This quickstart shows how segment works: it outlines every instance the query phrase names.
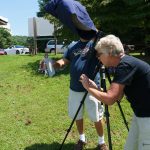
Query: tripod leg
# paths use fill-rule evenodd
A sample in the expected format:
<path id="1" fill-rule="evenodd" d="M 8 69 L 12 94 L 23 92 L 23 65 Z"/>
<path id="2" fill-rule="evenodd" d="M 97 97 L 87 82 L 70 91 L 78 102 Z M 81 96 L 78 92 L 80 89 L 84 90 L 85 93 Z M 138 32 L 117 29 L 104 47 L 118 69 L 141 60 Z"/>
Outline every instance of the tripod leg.
<path id="1" fill-rule="evenodd" d="M 108 136 L 109 150 L 112 150 L 112 143 L 111 136 L 110 127 L 110 123 L 109 119 L 110 115 L 108 109 L 108 105 L 105 104 L 105 112 L 107 127 Z M 104 90 L 104 92 L 107 92 L 106 85 L 105 69 L 105 68 L 103 65 L 101 68 L 101 73 L 102 77 L 101 82 L 101 86 Z"/>
<path id="2" fill-rule="evenodd" d="M 108 105 L 105 104 L 105 113 L 107 126 L 108 135 L 109 149 L 110 150 L 112 150 L 112 142 L 111 138 L 110 125 L 109 117 L 110 115 L 108 109 Z"/>
<path id="3" fill-rule="evenodd" d="M 88 93 L 87 91 L 83 97 L 83 99 L 82 99 L 77 111 L 71 123 L 69 128 L 68 129 L 64 139 L 59 149 L 60 150 L 62 150 L 62 148 L 67 137 L 69 133 L 70 132 L 72 127 L 79 112 L 81 108 L 84 103 L 86 97 Z"/>
<path id="4" fill-rule="evenodd" d="M 118 106 L 119 108 L 124 121 L 124 125 L 125 124 L 128 131 L 129 131 L 128 123 L 127 122 L 122 109 L 119 101 L 117 101 Z"/>
<path id="5" fill-rule="evenodd" d="M 124 114 L 119 101 L 117 101 L 118 106 L 120 110 L 122 116 L 127 129 L 129 131 L 128 123 L 127 122 Z M 109 82 L 111 85 L 111 79 L 108 71 L 105 67 L 106 74 Z"/>

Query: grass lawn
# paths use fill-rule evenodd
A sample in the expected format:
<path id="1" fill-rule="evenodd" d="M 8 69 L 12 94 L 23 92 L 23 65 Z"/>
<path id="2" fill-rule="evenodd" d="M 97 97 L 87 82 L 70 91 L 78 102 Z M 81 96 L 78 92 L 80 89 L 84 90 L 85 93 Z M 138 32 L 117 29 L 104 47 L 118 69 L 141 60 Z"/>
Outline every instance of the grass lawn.
<path id="1" fill-rule="evenodd" d="M 68 117 L 67 108 L 67 102 L 69 82 L 69 68 L 67 68 L 61 72 L 57 73 L 57 75 L 51 78 L 42 75 L 37 73 L 38 66 L 39 60 L 41 60 L 44 54 L 39 54 L 35 56 L 26 55 L 4 56 L 0 56 L 0 124 L 0 150 L 58 150 L 67 132 L 66 131 L 69 127 L 72 120 Z M 117 104 L 110 107 L 109 105 L 111 134 L 113 146 L 113 150 L 122 150 L 124 145 L 127 134 L 128 133 L 124 123 Z M 86 126 L 85 128 L 88 142 L 87 149 L 92 150 L 97 144 L 97 135 L 93 123 L 89 121 L 86 112 L 85 114 L 85 122 Z M 69 134 L 65 142 L 63 149 L 66 150 L 73 150 L 73 144 L 78 140 L 78 136 L 75 124 Z M 121 105 L 127 120 L 130 124 L 132 112 L 128 102 L 124 99 L 122 99 Z M 58 59 L 62 56 L 58 55 L 51 54 L 51 58 Z M 107 143 L 107 130 L 106 123 L 104 123 L 105 131 L 105 138 Z"/>

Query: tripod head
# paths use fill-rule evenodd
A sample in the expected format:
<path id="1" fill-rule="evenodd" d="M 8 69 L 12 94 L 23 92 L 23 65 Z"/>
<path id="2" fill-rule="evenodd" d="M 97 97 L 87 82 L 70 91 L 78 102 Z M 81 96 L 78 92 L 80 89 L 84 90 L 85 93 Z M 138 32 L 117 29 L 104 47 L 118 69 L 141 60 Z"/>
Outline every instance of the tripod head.
<path id="1" fill-rule="evenodd" d="M 96 53 L 95 46 L 98 41 L 103 37 L 106 35 L 103 31 L 98 31 L 96 34 L 95 39 L 94 37 L 94 41 L 92 46 L 89 50 L 87 55 L 87 59 L 89 59 L 94 56 L 96 55 Z"/>

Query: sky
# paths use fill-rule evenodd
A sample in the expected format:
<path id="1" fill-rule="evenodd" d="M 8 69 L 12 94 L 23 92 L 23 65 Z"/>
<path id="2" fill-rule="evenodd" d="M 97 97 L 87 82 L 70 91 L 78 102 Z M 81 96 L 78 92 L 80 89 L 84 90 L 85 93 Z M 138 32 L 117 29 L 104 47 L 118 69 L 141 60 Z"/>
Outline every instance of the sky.
<path id="1" fill-rule="evenodd" d="M 36 13 L 39 11 L 39 7 L 38 0 L 0 0 L 0 16 L 7 18 L 10 25 L 11 31 L 13 36 L 14 35 L 28 36 L 28 18 L 36 17 Z"/>

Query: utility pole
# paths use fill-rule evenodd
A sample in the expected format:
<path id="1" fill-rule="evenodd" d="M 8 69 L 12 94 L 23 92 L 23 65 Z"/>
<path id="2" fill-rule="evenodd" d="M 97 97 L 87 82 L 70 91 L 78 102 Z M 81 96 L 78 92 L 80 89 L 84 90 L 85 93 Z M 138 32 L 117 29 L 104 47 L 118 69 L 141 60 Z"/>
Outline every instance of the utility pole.
<path id="1" fill-rule="evenodd" d="M 37 53 L 37 30 L 36 19 L 37 18 L 33 17 L 33 26 L 34 38 L 33 37 L 34 42 L 34 46 L 33 55 L 36 55 Z"/>
<path id="2" fill-rule="evenodd" d="M 54 22 L 54 33 L 55 45 L 55 56 L 57 53 L 57 29 L 55 21 Z"/>

